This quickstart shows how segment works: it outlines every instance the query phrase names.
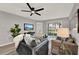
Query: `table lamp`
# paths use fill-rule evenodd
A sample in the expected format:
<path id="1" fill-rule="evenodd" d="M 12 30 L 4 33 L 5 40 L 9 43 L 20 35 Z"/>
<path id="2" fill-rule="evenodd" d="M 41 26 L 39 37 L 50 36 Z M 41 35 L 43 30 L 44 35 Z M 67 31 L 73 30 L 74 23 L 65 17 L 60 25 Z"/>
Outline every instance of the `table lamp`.
<path id="1" fill-rule="evenodd" d="M 69 37 L 69 28 L 59 28 L 57 31 L 57 36 L 58 36 L 64 39 Z"/>
<path id="2" fill-rule="evenodd" d="M 64 43 L 65 39 L 69 37 L 69 28 L 59 28 L 57 31 L 57 36 L 60 37 L 61 37 L 61 41 L 60 48 L 61 49 L 64 51 L 65 49 Z M 65 52 L 63 52 L 63 53 L 64 53 Z"/>

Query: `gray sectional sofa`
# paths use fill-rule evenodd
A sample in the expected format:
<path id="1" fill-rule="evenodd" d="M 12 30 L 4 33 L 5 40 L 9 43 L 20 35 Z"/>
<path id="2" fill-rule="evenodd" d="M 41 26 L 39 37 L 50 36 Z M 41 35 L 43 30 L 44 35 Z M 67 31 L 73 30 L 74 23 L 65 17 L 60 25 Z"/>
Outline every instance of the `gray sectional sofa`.
<path id="1" fill-rule="evenodd" d="M 47 55 L 48 53 L 48 40 L 45 40 L 36 46 L 35 47 L 31 47 L 26 44 L 25 41 L 22 40 L 19 45 L 17 49 L 16 50 L 19 55 Z"/>

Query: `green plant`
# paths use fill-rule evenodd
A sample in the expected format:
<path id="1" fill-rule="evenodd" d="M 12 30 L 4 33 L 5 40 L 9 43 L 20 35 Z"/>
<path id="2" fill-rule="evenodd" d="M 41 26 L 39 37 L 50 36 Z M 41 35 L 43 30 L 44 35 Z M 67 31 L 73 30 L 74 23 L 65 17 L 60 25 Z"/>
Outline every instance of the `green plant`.
<path id="1" fill-rule="evenodd" d="M 21 29 L 19 28 L 19 24 L 15 24 L 15 26 L 14 27 L 10 29 L 10 31 L 12 34 L 12 36 L 13 38 L 20 34 Z"/>

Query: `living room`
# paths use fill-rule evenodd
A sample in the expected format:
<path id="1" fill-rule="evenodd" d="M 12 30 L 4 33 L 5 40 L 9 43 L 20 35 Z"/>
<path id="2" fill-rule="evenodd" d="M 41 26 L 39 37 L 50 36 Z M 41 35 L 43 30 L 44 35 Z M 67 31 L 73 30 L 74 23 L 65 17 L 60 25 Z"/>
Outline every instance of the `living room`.
<path id="1" fill-rule="evenodd" d="M 41 43 L 38 44 L 36 48 L 35 46 L 35 49 L 38 50 L 38 47 L 42 47 L 40 46 L 47 42 L 46 40 L 42 41 L 44 40 L 42 39 L 48 39 L 49 43 L 45 46 L 49 46 L 46 48 L 49 48 L 45 51 L 49 54 L 45 54 L 48 55 L 52 55 L 56 53 L 52 53 L 51 50 L 53 48 L 49 47 L 52 46 L 49 44 L 53 44 L 51 43 L 54 39 L 56 42 L 56 38 L 60 39 L 57 36 L 57 29 L 65 28 L 64 29 L 66 30 L 67 28 L 68 36 L 71 34 L 72 37 L 74 37 L 74 41 L 75 41 L 77 45 L 76 46 L 76 50 L 74 54 L 77 54 L 75 55 L 79 54 L 78 51 L 78 41 L 79 43 L 78 39 L 77 26 L 78 28 L 77 24 L 78 25 L 77 21 L 78 21 L 77 13 L 79 6 L 79 4 L 77 3 L 1 3 L 0 6 L 0 33 L 1 31 L 0 36 L 1 36 L 0 39 L 0 53 L 3 54 L 13 54 L 13 52 L 11 52 L 15 50 L 17 49 L 13 46 L 16 45 L 16 41 L 15 43 L 16 39 L 11 35 L 14 34 L 10 31 L 12 27 L 13 29 L 15 25 L 15 24 L 19 26 L 20 30 L 21 29 L 19 33 L 20 35 L 26 33 L 30 32 L 34 34 L 34 38 L 41 40 Z M 15 49 L 13 50 L 12 49 L 9 53 L 9 49 L 7 52 L 4 51 L 8 49 L 7 48 L 6 49 L 3 47 L 6 47 L 6 45 L 8 48 L 11 47 L 13 49 L 14 48 Z M 32 9 L 34 8 L 33 13 L 32 12 L 32 11 L 30 12 L 25 12 L 30 10 L 29 8 L 29 4 L 30 5 Z M 40 14 L 35 14 L 36 11 L 34 11 L 41 8 L 43 9 L 37 13 L 39 13 Z M 58 40 L 55 44 L 58 44 L 59 43 Z M 41 55 L 41 53 L 37 53 L 37 55 Z M 57 53 L 55 54 L 59 54 L 56 51 L 58 50 L 54 51 Z M 20 53 L 14 53 L 15 55 Z M 8 44 L 9 46 L 10 44 L 11 46 L 8 47 Z M 19 36 L 18 34 L 16 37 Z M 11 44 L 15 44 L 14 45 L 11 45 Z M 30 26 L 31 28 L 31 29 L 29 28 Z M 63 32 L 59 33 L 61 34 Z M 72 53 L 74 52 L 72 51 L 71 51 Z M 56 48 L 58 47 L 53 47 Z M 31 12 L 32 14 L 31 16 Z M 60 36 L 62 35 L 58 35 Z M 72 48 L 74 48 L 73 46 Z M 67 35 L 66 36 L 67 38 Z M 54 44 L 52 45 L 53 46 Z M 34 52 L 33 53 L 34 55 Z"/>

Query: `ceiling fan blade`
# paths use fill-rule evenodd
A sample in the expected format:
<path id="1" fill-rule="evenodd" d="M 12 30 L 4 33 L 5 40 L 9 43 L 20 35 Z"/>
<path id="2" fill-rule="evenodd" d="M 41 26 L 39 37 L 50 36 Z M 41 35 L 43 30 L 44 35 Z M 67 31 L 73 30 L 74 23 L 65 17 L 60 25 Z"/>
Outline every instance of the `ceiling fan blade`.
<path id="1" fill-rule="evenodd" d="M 31 5 L 30 7 L 29 3 L 26 3 L 30 9 L 31 10 L 32 10 Z"/>
<path id="2" fill-rule="evenodd" d="M 36 14 L 40 16 L 42 15 L 38 13 L 34 13 Z"/>
<path id="3" fill-rule="evenodd" d="M 34 14 L 32 13 L 29 15 L 32 16 Z"/>
<path id="4" fill-rule="evenodd" d="M 39 11 L 44 10 L 44 8 L 39 9 L 35 10 L 36 12 Z"/>
<path id="5" fill-rule="evenodd" d="M 32 11 L 22 10 L 20 11 L 25 12 L 30 12 Z"/>

